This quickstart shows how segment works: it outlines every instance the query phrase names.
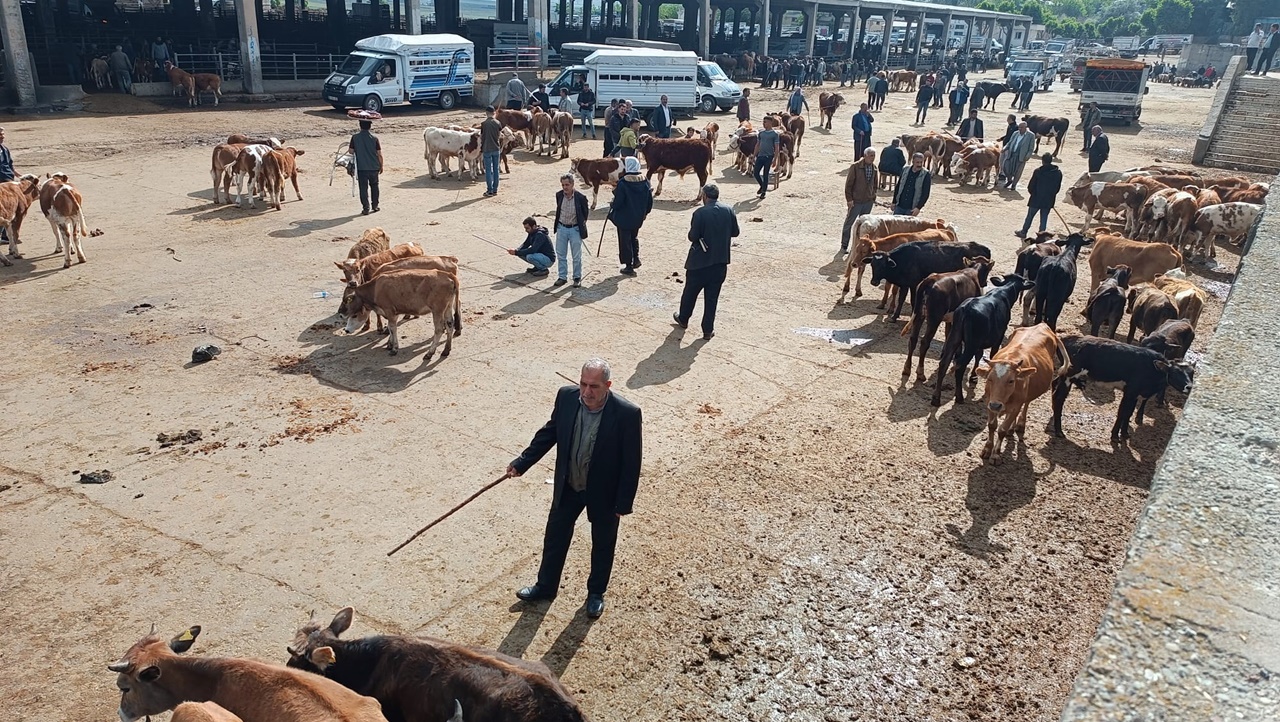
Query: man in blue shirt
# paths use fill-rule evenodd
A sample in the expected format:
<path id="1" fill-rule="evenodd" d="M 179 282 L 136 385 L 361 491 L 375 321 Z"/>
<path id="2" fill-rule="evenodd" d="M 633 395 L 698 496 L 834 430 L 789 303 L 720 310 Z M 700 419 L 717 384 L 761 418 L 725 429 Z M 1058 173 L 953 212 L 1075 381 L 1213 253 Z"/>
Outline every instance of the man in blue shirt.
<path id="1" fill-rule="evenodd" d="M 795 115 L 800 114 L 802 105 L 805 111 L 810 110 L 804 97 L 801 89 L 798 85 L 788 100 L 788 113 Z"/>
<path id="2" fill-rule="evenodd" d="M 0 126 L 0 182 L 14 181 L 16 177 L 12 157 L 10 151 L 6 145 L 4 145 L 5 135 L 4 129 Z"/>

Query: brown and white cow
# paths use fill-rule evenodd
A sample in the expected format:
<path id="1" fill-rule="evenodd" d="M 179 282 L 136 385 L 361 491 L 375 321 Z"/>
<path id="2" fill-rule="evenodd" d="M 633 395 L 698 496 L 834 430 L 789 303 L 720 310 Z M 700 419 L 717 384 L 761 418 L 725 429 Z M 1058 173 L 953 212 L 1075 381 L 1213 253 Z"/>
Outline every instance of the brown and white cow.
<path id="1" fill-rule="evenodd" d="M 1195 235 L 1184 250 L 1188 255 L 1193 252 L 1212 257 L 1216 257 L 1215 242 L 1218 236 L 1225 236 L 1232 244 L 1240 245 L 1264 207 L 1258 204 L 1231 202 L 1205 207 L 1197 212 L 1190 226 Z"/>
<path id="2" fill-rule="evenodd" d="M 215 204 L 221 203 L 221 198 L 225 196 L 227 204 L 231 202 L 230 187 L 233 177 L 234 164 L 245 144 L 239 143 L 223 143 L 214 147 L 212 155 L 211 176 Z"/>
<path id="3" fill-rule="evenodd" d="M 701 196 L 701 188 L 707 183 L 712 156 L 711 147 L 697 139 L 681 138 L 657 138 L 647 135 L 641 137 L 638 147 L 639 154 L 643 156 L 647 171 L 646 180 L 651 180 L 655 174 L 659 178 L 654 193 L 655 198 L 662 193 L 664 176 L 668 170 L 676 172 L 681 179 L 691 171 L 697 175 L 699 181 L 698 192 L 693 200 L 696 202 Z"/>
<path id="4" fill-rule="evenodd" d="M 1152 281 L 1153 285 L 1166 293 L 1173 301 L 1178 311 L 1178 318 L 1188 321 L 1194 329 L 1208 299 L 1207 293 L 1190 281 L 1182 278 L 1177 278 L 1163 274 L 1157 274 Z"/>
<path id="5" fill-rule="evenodd" d="M 1157 275 L 1182 265 L 1183 257 L 1178 250 L 1166 244 L 1136 241 L 1112 234 L 1097 234 L 1089 257 L 1089 264 L 1091 272 L 1090 290 L 1095 289 L 1106 275 L 1106 268 L 1123 264 L 1131 268 L 1130 284 L 1149 283 Z"/>
<path id="6" fill-rule="evenodd" d="M 1138 212 L 1147 196 L 1146 189 L 1139 184 L 1095 182 L 1071 188 L 1066 195 L 1072 203 L 1086 212 L 1086 220 L 1083 230 L 1087 230 L 1093 220 L 1102 220 L 1104 211 L 1111 211 L 1119 215 L 1124 214 L 1126 218 L 1126 231 L 1132 233 L 1128 227 L 1136 222 Z"/>
<path id="7" fill-rule="evenodd" d="M 458 168 L 456 176 L 459 180 L 466 166 L 466 157 L 469 151 L 473 154 L 479 154 L 479 131 L 463 131 L 434 127 L 429 127 L 424 130 L 424 157 L 427 162 L 430 178 L 437 179 L 437 161 L 446 176 L 451 172 L 449 161 L 452 157 L 458 159 Z M 477 178 L 476 166 L 474 163 L 471 167 L 472 179 Z"/>
<path id="8" fill-rule="evenodd" d="M 1000 456 L 1000 448 L 1012 432 L 1023 438 L 1025 434 L 1027 413 L 1031 402 L 1048 392 L 1057 378 L 1063 375 L 1069 364 L 1068 354 L 1059 337 L 1047 324 L 1041 323 L 1034 326 L 1016 328 L 1006 345 L 993 355 L 988 366 L 979 368 L 978 374 L 985 377 L 984 398 L 987 409 L 988 437 L 980 453 L 984 462 Z M 999 444 L 996 444 L 998 421 L 1003 420 L 998 432 Z"/>
<path id="9" fill-rule="evenodd" d="M 56 242 L 55 252 L 64 251 L 64 268 L 69 268 L 71 264 L 71 255 L 74 250 L 79 263 L 87 262 L 82 247 L 82 239 L 88 235 L 83 216 L 81 194 L 70 184 L 67 174 L 55 173 L 39 184 L 39 199 L 42 212 L 49 221 L 54 233 Z"/>
<path id="10" fill-rule="evenodd" d="M 260 195 L 263 191 L 265 159 L 273 150 L 269 145 L 255 144 L 244 146 L 238 153 L 234 162 L 225 168 L 225 172 L 234 175 L 237 191 L 233 202 L 240 206 L 246 180 L 249 184 L 248 201 L 251 208 L 256 207 L 254 198 L 256 193 Z"/>
<path id="11" fill-rule="evenodd" d="M 533 134 L 533 122 L 534 114 L 528 110 L 498 109 L 495 114 L 495 118 L 500 122 L 503 127 L 511 129 L 515 133 L 522 136 L 524 141 L 524 147 L 532 150 L 534 141 Z"/>
<path id="12" fill-rule="evenodd" d="M 952 176 L 958 178 L 959 184 L 964 185 L 973 176 L 978 186 L 985 187 L 997 177 L 995 171 L 999 166 L 1000 145 L 997 141 L 993 147 L 984 146 L 974 147 L 966 152 L 957 152 L 952 157 L 950 168 Z"/>
<path id="13" fill-rule="evenodd" d="M 604 184 L 616 185 L 624 171 L 624 161 L 619 158 L 604 158 L 600 159 L 588 158 L 579 158 L 571 161 L 571 172 L 577 174 L 585 184 L 590 185 L 593 191 L 591 209 L 596 209 L 599 187 Z"/>
<path id="14" fill-rule="evenodd" d="M 850 281 L 854 268 L 858 270 L 854 298 L 861 297 L 861 280 L 865 268 L 863 262 L 867 255 L 873 252 L 870 242 L 898 235 L 938 229 L 948 231 L 950 238 L 926 239 L 956 241 L 955 227 L 950 223 L 942 219 L 930 220 L 913 216 L 887 215 L 869 215 L 858 217 L 850 231 L 855 244 L 848 258 L 845 271 L 845 280 L 841 301 L 850 290 Z"/>
<path id="15" fill-rule="evenodd" d="M 17 248 L 21 226 L 30 204 L 37 199 L 39 192 L 39 177 L 27 173 L 14 181 L 0 182 L 0 228 L 4 229 L 9 239 L 9 257 L 22 258 Z M 12 262 L 0 254 L 0 265 L 11 266 Z"/>
<path id="16" fill-rule="evenodd" d="M 398 322 L 401 315 L 432 315 L 434 332 L 423 362 L 429 362 L 433 357 L 443 335 L 444 342 L 441 358 L 447 358 L 451 352 L 453 333 L 447 328 L 454 325 L 455 303 L 459 293 L 458 280 L 454 274 L 438 270 L 408 269 L 380 273 L 369 281 L 356 286 L 348 304 L 345 331 L 352 334 L 368 322 L 369 313 L 375 313 L 386 319 L 388 331 L 388 348 L 391 356 L 399 352 Z"/>
<path id="17" fill-rule="evenodd" d="M 152 633 L 132 646 L 119 661 L 107 666 L 110 671 L 117 673 L 117 687 L 122 691 L 118 713 L 121 722 L 133 722 L 174 709 L 186 702 L 210 702 L 245 722 L 386 722 L 379 703 L 324 677 L 252 660 L 210 657 L 190 658 L 179 656 L 190 649 L 201 630 L 195 625 L 167 642 Z M 183 713 L 194 715 L 196 710 L 189 708 Z"/>
<path id="18" fill-rule="evenodd" d="M 285 193 L 285 181 L 291 181 L 297 200 L 303 200 L 299 190 L 298 177 L 297 156 L 303 155 L 305 151 L 289 146 L 283 149 L 270 151 L 263 159 L 263 179 L 265 196 L 264 200 L 280 211 Z"/>

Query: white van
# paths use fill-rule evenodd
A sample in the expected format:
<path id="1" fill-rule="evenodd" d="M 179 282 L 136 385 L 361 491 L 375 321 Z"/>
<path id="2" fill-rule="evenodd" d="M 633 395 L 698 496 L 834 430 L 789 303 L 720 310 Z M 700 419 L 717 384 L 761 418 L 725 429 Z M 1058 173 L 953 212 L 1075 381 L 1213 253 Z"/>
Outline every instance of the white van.
<path id="1" fill-rule="evenodd" d="M 612 98 L 625 98 L 631 100 L 636 108 L 643 113 L 658 106 L 662 95 L 667 95 L 669 106 L 678 113 L 689 113 L 700 103 L 697 82 L 699 63 L 697 55 L 693 52 L 619 48 L 597 50 L 580 65 L 567 66 L 549 87 L 548 94 L 555 99 L 562 88 L 567 89 L 572 103 L 576 107 L 576 96 L 586 82 L 595 90 L 597 111 L 608 106 Z"/>
<path id="2" fill-rule="evenodd" d="M 718 109 L 724 111 L 736 107 L 742 96 L 742 88 L 729 78 L 716 62 L 698 60 L 696 76 L 698 102 L 696 106 L 699 111 L 709 113 Z M 640 53 L 652 52 L 656 49 L 633 45 L 625 46 L 611 42 L 620 39 L 610 38 L 610 45 L 604 46 L 586 43 L 566 43 L 561 46 L 561 55 L 564 60 L 566 70 L 584 65 L 588 56 L 598 50 Z M 606 96 L 601 103 L 606 106 L 612 97 L 630 97 L 625 95 Z M 556 98 L 560 86 L 553 86 L 549 93 Z M 576 96 L 572 80 L 567 86 L 572 96 Z M 676 50 L 658 52 L 684 52 Z M 575 84 L 580 88 L 581 80 Z M 563 71 L 560 77 L 566 77 Z M 633 42 L 650 42 L 646 41 L 628 41 Z M 597 87 L 598 98 L 600 93 Z"/>
<path id="3" fill-rule="evenodd" d="M 355 49 L 325 82 L 321 97 L 335 108 L 359 107 L 376 112 L 386 106 L 435 102 L 443 109 L 452 109 L 463 99 L 473 96 L 474 76 L 474 43 L 460 36 L 449 34 L 417 35 L 386 34 L 359 40 Z"/>

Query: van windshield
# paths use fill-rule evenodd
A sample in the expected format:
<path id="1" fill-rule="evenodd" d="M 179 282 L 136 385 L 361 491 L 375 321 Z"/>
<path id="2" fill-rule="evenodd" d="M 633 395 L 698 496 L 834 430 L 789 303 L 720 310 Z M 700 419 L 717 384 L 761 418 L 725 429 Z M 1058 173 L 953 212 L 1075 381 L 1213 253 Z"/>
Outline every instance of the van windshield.
<path id="1" fill-rule="evenodd" d="M 344 74 L 358 76 L 370 76 L 374 71 L 383 61 L 382 59 L 361 55 L 352 54 L 347 57 L 339 68 L 337 72 Z"/>
<path id="2" fill-rule="evenodd" d="M 710 64 L 702 65 L 701 68 L 714 80 L 727 79 L 727 77 L 718 64 Z"/>

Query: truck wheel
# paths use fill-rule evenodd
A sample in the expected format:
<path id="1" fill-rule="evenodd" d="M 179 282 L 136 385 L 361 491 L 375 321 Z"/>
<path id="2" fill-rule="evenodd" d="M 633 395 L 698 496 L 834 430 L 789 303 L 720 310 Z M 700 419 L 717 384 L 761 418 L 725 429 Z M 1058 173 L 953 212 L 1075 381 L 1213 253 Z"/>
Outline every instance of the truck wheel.
<path id="1" fill-rule="evenodd" d="M 445 110 L 450 110 L 457 106 L 458 102 L 458 95 L 453 91 L 445 91 L 440 94 L 438 100 L 439 106 Z"/>
<path id="2" fill-rule="evenodd" d="M 699 110 L 704 113 L 710 113 L 715 112 L 717 106 L 714 98 L 710 95 L 702 96 L 699 106 Z"/>
<path id="3" fill-rule="evenodd" d="M 383 106 L 382 99 L 376 94 L 371 94 L 366 96 L 361 107 L 364 109 L 371 112 L 380 112 Z"/>

